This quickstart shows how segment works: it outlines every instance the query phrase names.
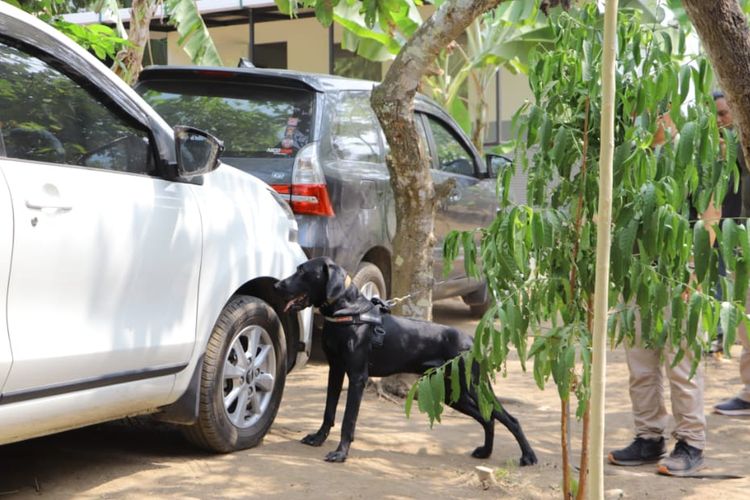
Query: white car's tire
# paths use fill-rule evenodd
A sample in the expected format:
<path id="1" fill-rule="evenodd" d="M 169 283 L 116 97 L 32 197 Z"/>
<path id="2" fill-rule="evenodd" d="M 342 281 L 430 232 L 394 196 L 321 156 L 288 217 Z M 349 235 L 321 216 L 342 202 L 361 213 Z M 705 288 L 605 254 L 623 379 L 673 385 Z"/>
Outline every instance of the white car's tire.
<path id="1" fill-rule="evenodd" d="M 214 328 L 206 349 L 201 375 L 199 413 L 198 419 L 193 425 L 186 427 L 185 434 L 190 441 L 207 450 L 224 453 L 255 446 L 260 443 L 272 424 L 281 402 L 286 376 L 286 342 L 278 317 L 272 308 L 262 300 L 247 296 L 235 296 L 224 308 Z"/>

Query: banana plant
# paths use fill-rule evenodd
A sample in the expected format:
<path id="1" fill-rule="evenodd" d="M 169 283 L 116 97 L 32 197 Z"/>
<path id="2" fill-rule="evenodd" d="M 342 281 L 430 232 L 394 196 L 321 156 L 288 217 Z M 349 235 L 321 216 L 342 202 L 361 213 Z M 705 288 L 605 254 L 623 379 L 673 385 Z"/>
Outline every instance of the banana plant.
<path id="1" fill-rule="evenodd" d="M 444 106 L 471 137 L 480 152 L 483 148 L 488 106 L 485 91 L 490 86 L 499 66 L 515 73 L 527 73 L 527 55 L 538 44 L 547 45 L 553 42 L 553 34 L 546 20 L 539 11 L 538 2 L 511 1 L 502 4 L 492 11 L 475 20 L 466 32 L 466 43 L 455 44 L 453 50 L 445 50 L 438 62 L 439 70 L 425 79 L 434 99 Z M 463 93 L 467 83 L 473 88 L 475 99 L 470 100 Z"/>

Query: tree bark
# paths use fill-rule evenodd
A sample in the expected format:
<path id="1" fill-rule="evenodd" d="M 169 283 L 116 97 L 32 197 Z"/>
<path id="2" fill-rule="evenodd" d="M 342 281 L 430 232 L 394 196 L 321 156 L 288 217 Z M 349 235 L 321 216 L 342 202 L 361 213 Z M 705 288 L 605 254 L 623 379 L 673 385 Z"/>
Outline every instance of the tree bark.
<path id="1" fill-rule="evenodd" d="M 683 5 L 695 28 L 716 74 L 719 84 L 725 95 L 732 112 L 734 122 L 740 131 L 740 138 L 745 159 L 750 158 L 750 30 L 745 16 L 737 0 L 683 0 Z"/>
<path id="2" fill-rule="evenodd" d="M 128 32 L 128 38 L 132 45 L 123 49 L 118 53 L 112 69 L 117 74 L 129 85 L 134 83 L 137 79 L 139 74 L 143 68 L 142 64 L 144 49 L 150 38 L 150 23 L 158 4 L 157 0 L 133 0 L 132 5 L 129 31 Z"/>
<path id="3" fill-rule="evenodd" d="M 371 102 L 390 146 L 390 154 L 387 161 L 396 205 L 397 229 L 393 244 L 392 269 L 392 296 L 399 297 L 414 294 L 402 303 L 400 313 L 408 316 L 426 319 L 431 319 L 433 275 L 434 218 L 441 190 L 433 185 L 428 154 L 420 139 L 413 113 L 414 98 L 422 78 L 438 56 L 439 52 L 462 33 L 477 16 L 499 4 L 502 0 L 449 0 L 442 5 L 417 31 L 402 49 L 389 69 L 382 83 L 373 90 Z"/>

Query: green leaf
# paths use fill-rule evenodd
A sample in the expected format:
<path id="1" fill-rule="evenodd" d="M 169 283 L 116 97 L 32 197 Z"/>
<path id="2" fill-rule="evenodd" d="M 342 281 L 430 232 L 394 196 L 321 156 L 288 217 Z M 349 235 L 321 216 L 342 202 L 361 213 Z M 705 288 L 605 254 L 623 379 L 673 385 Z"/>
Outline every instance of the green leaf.
<path id="1" fill-rule="evenodd" d="M 748 283 L 750 275 L 750 262 L 749 257 L 741 256 L 737 258 L 735 269 L 734 295 L 733 298 L 736 302 L 744 303 L 746 297 L 748 292 Z"/>
<path id="2" fill-rule="evenodd" d="M 430 389 L 431 387 L 433 405 L 432 412 L 434 419 L 440 422 L 445 394 L 444 375 L 444 368 L 440 366 L 430 377 Z"/>
<path id="3" fill-rule="evenodd" d="M 461 372 L 459 364 L 460 357 L 458 356 L 452 359 L 450 367 L 451 391 L 450 403 L 457 402 L 461 395 L 460 382 Z"/>
<path id="4" fill-rule="evenodd" d="M 314 12 L 316 17 L 324 27 L 328 28 L 331 24 L 333 20 L 333 5 L 331 0 L 317 0 L 315 4 Z"/>
<path id="5" fill-rule="evenodd" d="M 461 243 L 461 233 L 455 230 L 451 230 L 447 235 L 443 243 L 443 274 L 446 278 L 450 274 L 453 268 L 453 264 L 458 256 Z"/>
<path id="6" fill-rule="evenodd" d="M 706 273 L 710 261 L 711 249 L 709 232 L 705 229 L 703 220 L 700 220 L 695 223 L 694 230 L 694 258 L 695 272 L 697 280 L 702 283 L 706 275 Z"/>
<path id="7" fill-rule="evenodd" d="M 451 115 L 454 119 L 465 132 L 470 135 L 472 130 L 471 116 L 467 107 L 461 98 L 456 97 L 451 101 L 449 109 Z"/>
<path id="8" fill-rule="evenodd" d="M 724 261 L 730 271 L 734 270 L 736 261 L 735 254 L 735 247 L 737 246 L 739 239 L 739 233 L 737 225 L 732 218 L 725 218 L 722 224 L 720 247 Z"/>
<path id="9" fill-rule="evenodd" d="M 294 12 L 296 5 L 296 0 L 274 0 L 274 1 L 278 8 L 280 12 L 291 17 Z"/>
<path id="10" fill-rule="evenodd" d="M 680 70 L 679 76 L 680 84 L 679 103 L 680 105 L 684 102 L 688 95 L 690 89 L 691 71 L 691 67 L 688 65 L 683 65 Z"/>
<path id="11" fill-rule="evenodd" d="M 418 383 L 418 405 L 420 412 L 427 413 L 430 423 L 431 428 L 436 417 L 433 413 L 435 404 L 433 397 L 431 384 L 429 376 L 422 376 Z"/>
<path id="12" fill-rule="evenodd" d="M 538 251 L 543 249 L 545 245 L 545 234 L 544 221 L 540 213 L 534 212 L 532 216 L 532 236 L 533 248 Z"/>
<path id="13" fill-rule="evenodd" d="M 738 324 L 738 318 L 737 311 L 733 305 L 730 302 L 724 301 L 721 304 L 720 317 L 720 321 L 722 332 L 726 338 L 725 342 L 727 346 L 733 345 L 736 335 L 736 331 Z"/>
<path id="14" fill-rule="evenodd" d="M 681 131 L 676 160 L 679 164 L 684 165 L 688 164 L 692 158 L 695 148 L 695 138 L 697 126 L 695 122 L 691 121 L 691 122 L 686 123 Z"/>
<path id="15" fill-rule="evenodd" d="M 479 278 L 479 270 L 477 264 L 477 257 L 476 246 L 472 232 L 462 232 L 462 238 L 464 254 L 464 267 L 468 277 Z"/>
<path id="16" fill-rule="evenodd" d="M 419 381 L 418 381 L 413 384 L 408 393 L 406 397 L 405 404 L 405 413 L 407 418 L 409 418 L 413 402 L 414 397 L 418 389 Z"/>
<path id="17" fill-rule="evenodd" d="M 688 310 L 687 341 L 689 345 L 693 344 L 697 336 L 698 327 L 701 311 L 703 304 L 702 295 L 698 292 L 693 292 L 690 298 Z"/>
<path id="18" fill-rule="evenodd" d="M 621 253 L 629 257 L 633 250 L 639 223 L 637 219 L 633 218 L 626 222 L 625 227 L 618 233 L 618 243 Z"/>

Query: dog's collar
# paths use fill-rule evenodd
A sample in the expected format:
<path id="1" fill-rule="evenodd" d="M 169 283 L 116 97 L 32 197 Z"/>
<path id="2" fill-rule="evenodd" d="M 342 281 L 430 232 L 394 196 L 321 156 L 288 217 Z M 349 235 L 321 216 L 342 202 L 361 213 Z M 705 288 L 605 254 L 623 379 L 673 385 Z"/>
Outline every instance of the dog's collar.
<path id="1" fill-rule="evenodd" d="M 347 325 L 356 324 L 365 324 L 382 325 L 382 319 L 379 312 L 374 313 L 370 310 L 365 312 L 357 314 L 346 314 L 338 316 L 337 315 L 331 316 L 324 316 L 325 321 L 337 324 L 343 324 Z"/>

